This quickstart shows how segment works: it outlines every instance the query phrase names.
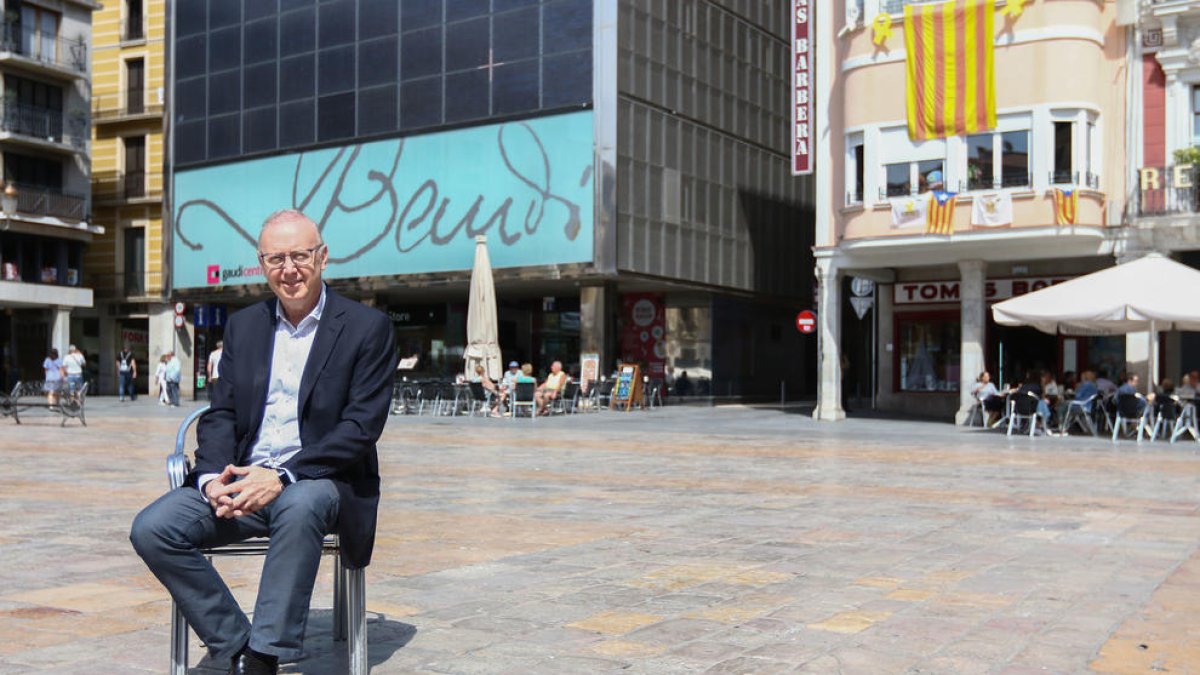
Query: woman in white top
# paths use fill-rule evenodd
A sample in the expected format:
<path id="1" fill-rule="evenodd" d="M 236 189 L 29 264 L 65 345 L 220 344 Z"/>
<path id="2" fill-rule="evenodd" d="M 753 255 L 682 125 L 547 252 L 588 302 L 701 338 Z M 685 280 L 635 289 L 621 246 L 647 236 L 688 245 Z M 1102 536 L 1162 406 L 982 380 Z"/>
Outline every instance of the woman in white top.
<path id="1" fill-rule="evenodd" d="M 159 401 L 160 405 L 168 405 L 169 401 L 168 397 L 166 381 L 167 358 L 165 354 L 161 356 L 156 369 L 155 378 L 159 391 Z"/>

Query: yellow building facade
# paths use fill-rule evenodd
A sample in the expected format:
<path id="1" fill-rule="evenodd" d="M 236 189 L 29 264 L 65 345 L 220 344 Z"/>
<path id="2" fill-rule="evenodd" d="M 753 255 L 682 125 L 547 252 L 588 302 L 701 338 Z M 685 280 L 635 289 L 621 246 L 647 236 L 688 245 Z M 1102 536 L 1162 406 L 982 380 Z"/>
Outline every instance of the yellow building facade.
<path id="1" fill-rule="evenodd" d="M 137 392 L 144 393 L 154 386 L 153 373 L 159 356 L 174 347 L 173 311 L 168 301 L 163 228 L 164 135 L 166 3 L 161 0 L 115 0 L 96 11 L 93 18 L 92 183 L 94 220 L 106 231 L 91 244 L 84 259 L 87 278 L 94 291 L 100 327 L 100 393 L 116 393 L 115 356 L 127 342 L 138 358 Z"/>

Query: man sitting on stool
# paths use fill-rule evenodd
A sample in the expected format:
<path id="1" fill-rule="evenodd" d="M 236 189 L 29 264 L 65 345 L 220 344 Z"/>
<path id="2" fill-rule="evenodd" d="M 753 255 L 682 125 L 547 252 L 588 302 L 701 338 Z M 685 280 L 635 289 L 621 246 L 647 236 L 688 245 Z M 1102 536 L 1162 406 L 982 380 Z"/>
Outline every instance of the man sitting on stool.
<path id="1" fill-rule="evenodd" d="M 219 376 L 211 393 L 211 408 L 197 426 L 196 465 L 182 487 L 162 496 L 136 516 L 130 535 L 134 548 L 169 592 L 214 659 L 230 659 L 230 674 L 277 673 L 278 661 L 301 657 L 307 613 L 326 533 L 338 533 L 343 561 L 350 569 L 366 567 L 372 553 L 379 497 L 377 442 L 388 416 L 396 358 L 391 324 L 385 314 L 338 295 L 320 281 L 329 256 L 316 225 L 299 211 L 285 210 L 268 217 L 258 240 L 259 258 L 275 297 L 235 313 L 227 322 Z M 270 536 L 252 624 L 201 550 L 260 536 Z"/>

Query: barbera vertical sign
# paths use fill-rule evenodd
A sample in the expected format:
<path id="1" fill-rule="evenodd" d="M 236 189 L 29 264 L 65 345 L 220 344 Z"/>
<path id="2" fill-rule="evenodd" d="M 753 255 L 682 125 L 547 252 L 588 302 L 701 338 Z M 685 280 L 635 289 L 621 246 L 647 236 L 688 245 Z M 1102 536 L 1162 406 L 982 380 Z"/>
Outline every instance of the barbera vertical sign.
<path id="1" fill-rule="evenodd" d="M 813 10 L 810 0 L 792 0 L 792 62 L 793 66 L 792 85 L 792 168 L 794 176 L 812 174 L 811 137 L 813 114 L 813 55 L 811 33 Z"/>

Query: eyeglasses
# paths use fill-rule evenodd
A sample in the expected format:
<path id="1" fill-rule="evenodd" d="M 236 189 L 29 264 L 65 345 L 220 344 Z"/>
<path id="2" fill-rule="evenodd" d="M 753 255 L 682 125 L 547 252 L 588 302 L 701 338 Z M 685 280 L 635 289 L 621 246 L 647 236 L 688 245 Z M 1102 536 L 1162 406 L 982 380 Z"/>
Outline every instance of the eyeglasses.
<path id="1" fill-rule="evenodd" d="M 313 263 L 315 257 L 317 252 L 324 248 L 325 244 L 320 244 L 315 247 L 307 249 L 298 250 L 287 253 L 270 253 L 270 254 L 259 252 L 260 261 L 269 269 L 273 270 L 283 268 L 289 260 L 297 267 L 307 266 Z"/>

